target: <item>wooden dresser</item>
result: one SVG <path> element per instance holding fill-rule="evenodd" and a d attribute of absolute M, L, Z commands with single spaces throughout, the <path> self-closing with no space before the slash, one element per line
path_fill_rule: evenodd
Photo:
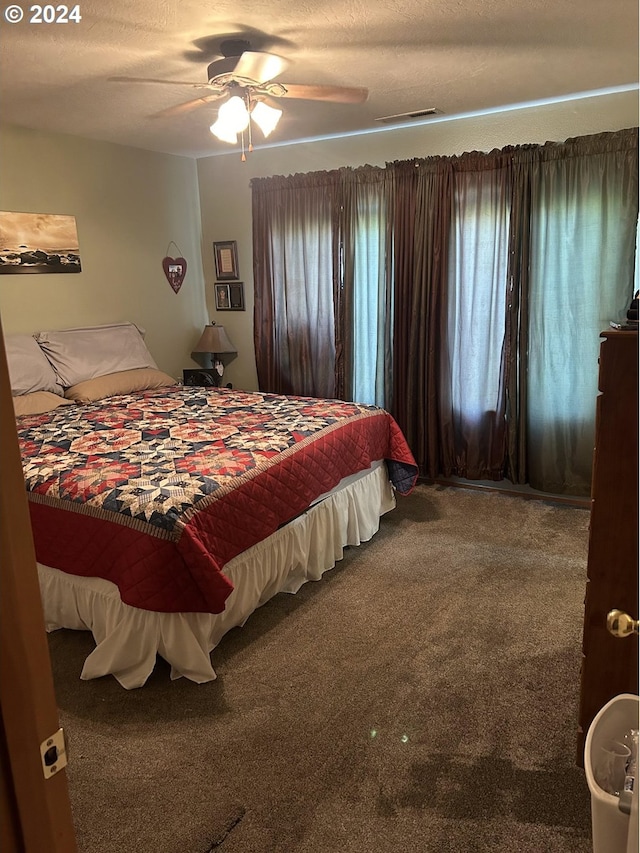
<path fill-rule="evenodd" d="M 605 624 L 608 611 L 618 608 L 638 620 L 638 332 L 610 330 L 602 333 L 596 424 L 596 440 L 594 453 L 591 512 L 584 622 L 577 758 L 578 765 L 583 766 L 584 743 L 590 723 L 604 704 L 619 693 L 638 693 L 638 635 L 620 639 L 610 635 Z"/>

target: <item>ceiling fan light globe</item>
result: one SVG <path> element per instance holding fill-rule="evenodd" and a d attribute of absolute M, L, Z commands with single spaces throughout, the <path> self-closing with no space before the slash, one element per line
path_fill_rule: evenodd
<path fill-rule="evenodd" d="M 266 139 L 269 135 L 275 129 L 282 115 L 282 110 L 271 107 L 261 101 L 257 101 L 254 106 L 251 113 L 251 117 L 261 130 Z"/>
<path fill-rule="evenodd" d="M 218 121 L 222 121 L 226 126 L 236 134 L 241 132 L 247 128 L 250 118 L 244 100 L 240 97 L 236 95 L 231 97 L 220 106 L 218 113 Z"/>
<path fill-rule="evenodd" d="M 230 144 L 237 144 L 237 134 L 219 118 L 210 128 L 211 133 L 215 135 L 219 139 Z"/>

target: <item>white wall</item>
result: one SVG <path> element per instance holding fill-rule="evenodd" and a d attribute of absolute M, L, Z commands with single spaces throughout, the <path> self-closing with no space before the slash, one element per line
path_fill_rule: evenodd
<path fill-rule="evenodd" d="M 455 120 L 439 120 L 420 126 L 403 129 L 394 128 L 372 134 L 279 147 L 256 147 L 243 163 L 238 152 L 198 159 L 197 163 L 202 217 L 203 259 L 207 303 L 212 320 L 225 326 L 238 350 L 238 358 L 229 366 L 225 376 L 237 386 L 250 390 L 258 388 L 253 347 L 253 295 L 250 179 L 256 177 L 333 169 L 345 166 L 380 165 L 390 161 L 437 155 L 453 155 L 472 150 L 486 151 L 511 145 L 564 140 L 571 137 L 638 126 L 638 95 L 636 91 L 588 98 L 557 104 L 520 109 Z M 215 279 L 212 242 L 237 240 L 240 278 L 245 282 L 245 312 L 214 311 L 213 286 Z M 287 102 L 283 109 L 295 109 L 295 103 Z"/>
<path fill-rule="evenodd" d="M 76 217 L 82 267 L 79 274 L 0 275 L 0 309 L 4 333 L 19 333 L 128 320 L 145 327 L 147 343 L 159 367 L 178 379 L 184 367 L 196 366 L 189 354 L 208 318 L 204 301 L 200 218 L 196 160 L 73 137 L 5 126 L 0 131 L 0 210 L 42 213 L 69 214 Z M 174 240 L 188 264 L 187 275 L 178 295 L 174 293 L 164 275 L 161 262 L 165 255 L 176 256 L 179 250 L 168 243 Z"/>

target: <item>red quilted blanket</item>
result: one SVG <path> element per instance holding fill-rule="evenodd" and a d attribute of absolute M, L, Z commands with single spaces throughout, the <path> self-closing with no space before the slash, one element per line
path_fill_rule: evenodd
<path fill-rule="evenodd" d="M 417 467 L 399 427 L 388 413 L 376 407 L 326 400 L 179 386 L 125 395 L 86 405 L 61 407 L 49 413 L 18 418 L 18 429 L 38 562 L 73 574 L 102 577 L 118 585 L 123 602 L 137 607 L 164 612 L 221 612 L 233 587 L 222 571 L 229 560 L 266 537 L 307 508 L 314 499 L 333 488 L 345 476 L 366 469 L 374 460 L 386 458 L 391 480 L 400 493 L 410 492 L 417 478 Z"/>

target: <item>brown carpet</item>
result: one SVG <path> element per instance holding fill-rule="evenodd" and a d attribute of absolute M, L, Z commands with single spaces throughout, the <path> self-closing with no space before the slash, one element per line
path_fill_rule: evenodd
<path fill-rule="evenodd" d="M 371 542 L 346 552 L 345 559 L 319 582 L 307 584 L 296 596 L 279 595 L 253 615 L 244 628 L 231 631 L 212 655 L 218 681 L 199 686 L 183 679 L 171 683 L 163 661 L 143 689 L 126 692 L 110 677 L 91 682 L 79 681 L 80 665 L 93 644 L 89 634 L 64 631 L 49 636 L 61 719 L 70 740 L 69 785 L 81 853 L 250 853 L 448 853 L 517 851 L 521 853 L 590 853 L 590 798 L 583 772 L 574 764 L 589 512 L 501 495 L 439 486 L 420 486 L 382 521 L 381 530 Z"/>

